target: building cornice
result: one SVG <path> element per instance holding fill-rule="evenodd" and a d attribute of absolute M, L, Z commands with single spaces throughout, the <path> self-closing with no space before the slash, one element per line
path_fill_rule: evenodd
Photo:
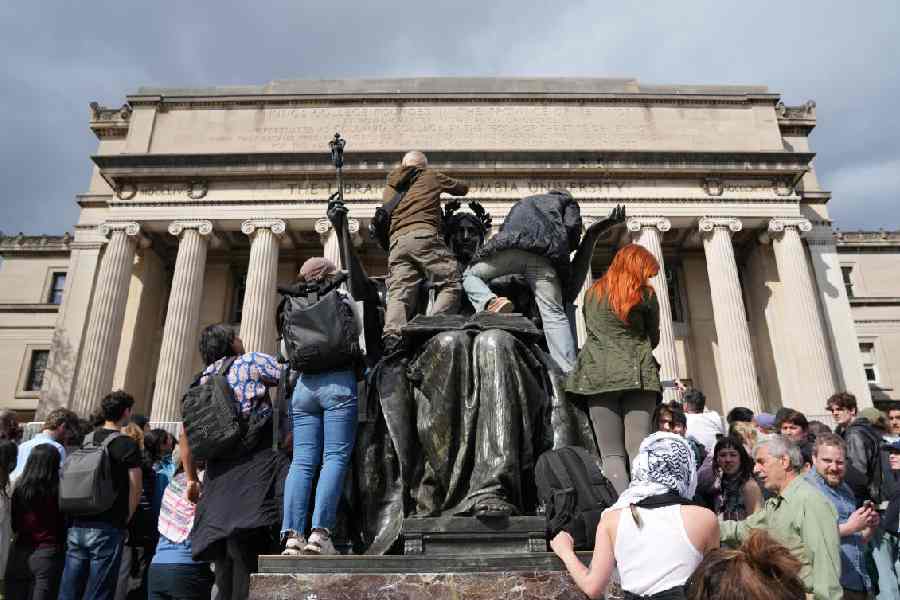
<path fill-rule="evenodd" d="M 73 237 L 67 232 L 60 236 L 52 235 L 28 236 L 21 234 L 14 236 L 0 236 L 0 255 L 33 255 L 66 254 L 70 251 Z"/>
<path fill-rule="evenodd" d="M 900 231 L 891 231 L 879 230 L 877 231 L 836 231 L 834 235 L 836 245 L 840 248 L 877 248 L 900 247 Z"/>
<path fill-rule="evenodd" d="M 625 176 L 632 177 L 772 177 L 784 179 L 791 191 L 801 176 L 809 170 L 814 153 L 777 152 L 591 151 L 538 151 L 508 152 L 433 151 L 429 153 L 430 164 L 460 177 L 501 173 L 505 176 L 529 176 L 537 173 L 547 177 Z M 316 153 L 140 154 L 93 155 L 92 159 L 107 182 L 121 194 L 122 186 L 131 182 L 170 181 L 188 185 L 192 195 L 202 197 L 205 193 L 203 186 L 210 179 L 268 179 L 276 177 L 334 178 L 334 169 L 326 152 Z M 357 152 L 347 158 L 343 169 L 345 177 L 384 177 L 398 163 L 399 152 Z"/>
<path fill-rule="evenodd" d="M 154 106 L 163 111 L 172 110 L 278 107 L 296 107 L 343 104 L 371 104 L 405 102 L 428 103 L 570 103 L 699 105 L 764 103 L 773 107 L 780 97 L 762 86 L 642 85 L 635 79 L 560 78 L 475 78 L 446 77 L 442 78 L 400 78 L 388 79 L 276 81 L 260 86 L 215 87 L 207 88 L 142 88 L 127 97 L 131 106 Z"/>

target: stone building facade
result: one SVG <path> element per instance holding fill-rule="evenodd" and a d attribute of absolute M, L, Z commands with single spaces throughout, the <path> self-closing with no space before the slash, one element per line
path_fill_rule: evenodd
<path fill-rule="evenodd" d="M 900 401 L 900 231 L 847 231 L 836 234 L 839 261 L 846 291 L 853 315 L 866 378 L 876 405 L 888 401 Z"/>
<path fill-rule="evenodd" d="M 338 256 L 334 235 L 324 215 L 327 198 L 337 188 L 327 144 L 337 130 L 345 139 L 345 194 L 358 247 L 371 274 L 385 273 L 386 255 L 361 235 L 380 201 L 386 174 L 409 148 L 424 150 L 432 165 L 472 184 L 469 196 L 484 204 L 498 225 L 517 198 L 555 188 L 567 188 L 579 200 L 586 222 L 602 217 L 618 202 L 627 205 L 629 221 L 600 240 L 591 276 L 600 276 L 617 248 L 633 240 L 648 247 L 666 268 L 655 284 L 664 317 L 658 354 L 664 378 L 677 377 L 705 391 L 712 407 L 723 411 L 738 405 L 760 410 L 789 405 L 814 415 L 822 413 L 827 395 L 848 388 L 866 405 L 871 401 L 838 251 L 827 208 L 831 195 L 818 184 L 808 138 L 815 125 L 815 103 L 788 107 L 764 86 L 650 86 L 626 79 L 403 79 L 348 81 L 284 81 L 257 87 L 190 89 L 139 89 L 119 109 L 91 105 L 90 126 L 99 140 L 88 190 L 76 197 L 81 209 L 68 249 L 64 299 L 58 311 L 44 311 L 41 343 L 50 350 L 39 396 L 16 397 L 16 408 L 37 410 L 37 417 L 62 404 L 86 414 L 111 388 L 125 388 L 154 421 L 177 421 L 180 392 L 201 365 L 195 342 L 202 326 L 221 321 L 238 322 L 248 350 L 275 350 L 275 284 L 291 280 L 304 259 L 316 255 Z M 0 269 L 0 294 L 18 276 Z"/>

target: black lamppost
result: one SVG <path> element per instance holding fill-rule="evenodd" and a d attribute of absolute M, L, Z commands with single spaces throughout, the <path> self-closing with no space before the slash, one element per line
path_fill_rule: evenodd
<path fill-rule="evenodd" d="M 335 133 L 334 137 L 329 143 L 332 161 L 337 171 L 338 187 L 338 200 L 343 202 L 343 186 L 342 177 L 343 153 L 346 142 L 341 138 L 339 133 Z"/>

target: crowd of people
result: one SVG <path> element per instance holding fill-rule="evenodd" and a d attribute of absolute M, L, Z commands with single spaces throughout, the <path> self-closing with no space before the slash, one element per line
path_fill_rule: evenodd
<path fill-rule="evenodd" d="M 835 430 L 822 423 L 810 422 L 798 411 L 784 408 L 774 415 L 735 407 L 725 419 L 705 407 L 701 391 L 689 390 L 681 403 L 660 404 L 653 413 L 652 432 L 631 458 L 630 481 L 615 504 L 604 512 L 598 530 L 590 568 L 580 563 L 573 550 L 571 537 L 562 532 L 550 542 L 583 591 L 591 597 L 601 597 L 615 565 L 627 598 L 796 598 L 895 599 L 899 597 L 900 555 L 900 402 L 889 405 L 886 411 L 870 408 L 859 411 L 854 396 L 842 392 L 827 399 L 825 408 L 834 416 Z M 691 423 L 697 420 L 701 434 L 711 432 L 712 449 L 693 436 Z"/>
<path fill-rule="evenodd" d="M 295 557 L 338 554 L 334 538 L 340 499 L 358 432 L 358 380 L 373 357 L 404 352 L 403 326 L 414 315 L 423 282 L 432 290 L 431 314 L 452 313 L 467 301 L 471 309 L 503 315 L 519 307 L 490 285 L 497 278 L 519 275 L 536 305 L 546 348 L 571 403 L 588 414 L 603 472 L 618 497 L 598 521 L 590 566 L 582 564 L 565 530 L 548 541 L 579 587 L 591 597 L 601 597 L 616 567 L 626 598 L 758 599 L 763 598 L 899 598 L 900 544 L 900 404 L 859 410 L 852 394 L 838 393 L 824 401 L 836 430 L 793 409 L 758 414 L 739 406 L 723 417 L 708 407 L 700 389 L 680 389 L 681 402 L 660 403 L 663 382 L 653 352 L 659 341 L 659 305 L 650 281 L 661 271 L 654 254 L 634 243 L 619 249 L 606 273 L 587 291 L 583 308 L 587 339 L 578 352 L 565 306 L 571 303 L 600 231 L 625 219 L 621 206 L 584 236 L 577 202 L 564 190 L 526 198 L 515 204 L 499 233 L 475 252 L 467 269 L 458 266 L 441 233 L 441 193 L 465 195 L 467 186 L 429 167 L 422 152 L 410 152 L 389 176 L 385 199 L 396 199 L 389 231 L 389 265 L 383 338 L 373 337 L 337 266 L 322 257 L 305 261 L 293 285 L 283 288 L 278 317 L 282 345 L 278 356 L 247 350 L 232 325 L 212 324 L 200 332 L 199 351 L 205 366 L 185 394 L 185 420 L 177 438 L 133 413 L 134 398 L 120 390 L 100 398 L 98 413 L 87 420 L 62 407 L 48 414 L 39 433 L 25 442 L 13 412 L 0 411 L 0 567 L 7 599 L 154 599 L 245 598 L 260 555 L 273 552 Z M 196 399 L 224 400 L 239 426 L 227 441 L 200 419 L 221 420 Z M 341 334 L 311 341 L 291 330 L 311 318 Z M 272 398 L 272 388 L 292 390 L 286 408 Z"/>

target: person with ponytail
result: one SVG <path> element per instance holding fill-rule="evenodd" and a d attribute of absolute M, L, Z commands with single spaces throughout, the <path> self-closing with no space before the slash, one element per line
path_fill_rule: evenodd
<path fill-rule="evenodd" d="M 697 474 L 692 449 L 685 438 L 669 432 L 656 432 L 643 440 L 633 464 L 633 477 L 631 483 L 612 506 L 602 512 L 596 531 L 594 549 L 589 566 L 584 565 L 574 551 L 574 539 L 564 530 L 550 540 L 550 547 L 563 563 L 577 586 L 590 598 L 603 597 L 613 571 L 617 569 L 624 600 L 684 600 L 686 583 L 707 552 L 719 548 L 719 531 L 717 516 L 708 509 L 695 505 L 691 500 L 696 492 Z"/>
<path fill-rule="evenodd" d="M 628 465 L 636 453 L 641 442 L 651 431 L 651 417 L 661 391 L 659 367 L 652 353 L 659 341 L 659 305 L 649 280 L 659 273 L 659 263 L 648 250 L 638 244 L 629 244 L 618 251 L 606 273 L 588 291 L 583 309 L 587 336 L 586 341 L 578 356 L 575 370 L 568 376 L 566 390 L 587 405 L 602 459 L 604 473 L 619 493 L 629 484 Z"/>
<path fill-rule="evenodd" d="M 721 547 L 708 553 L 688 581 L 686 594 L 687 600 L 802 600 L 807 597 L 804 583 L 798 575 L 802 565 L 789 551 L 763 530 L 754 530 L 738 549 Z"/>

